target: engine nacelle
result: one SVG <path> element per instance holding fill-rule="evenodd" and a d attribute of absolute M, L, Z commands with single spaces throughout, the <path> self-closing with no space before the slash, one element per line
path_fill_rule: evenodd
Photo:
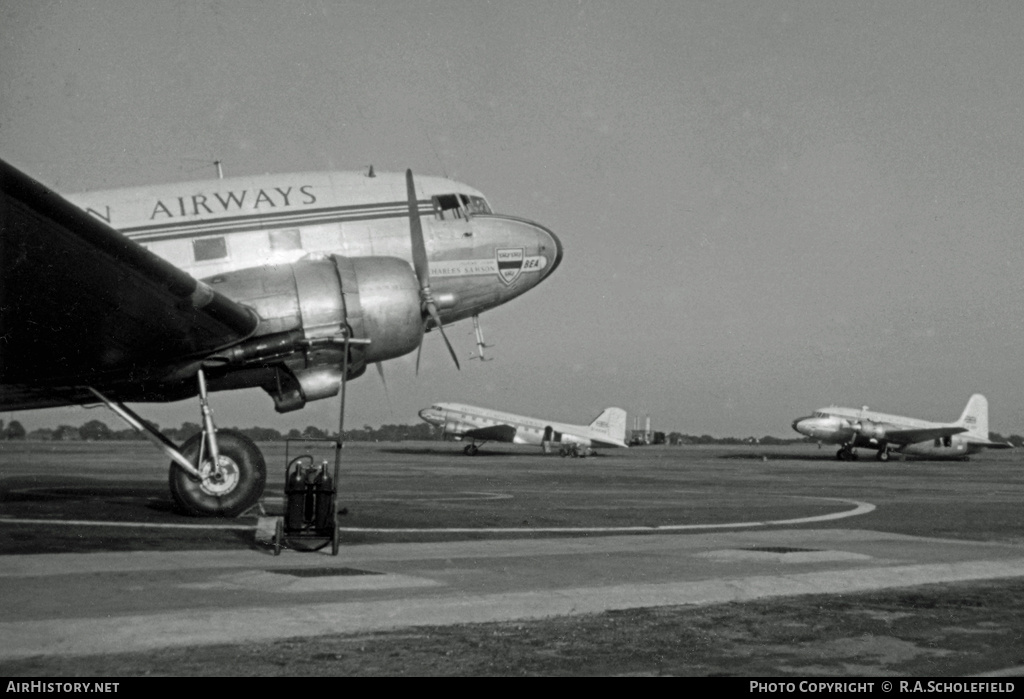
<path fill-rule="evenodd" d="M 348 379 L 361 375 L 367 364 L 401 356 L 417 348 L 424 334 L 419 285 L 410 263 L 396 257 L 354 257 L 309 256 L 291 264 L 253 268 L 223 274 L 203 280 L 228 297 L 254 309 L 261 319 L 254 337 L 222 353 L 228 364 L 226 373 L 236 372 L 233 378 L 225 377 L 225 386 L 260 385 L 272 396 L 279 413 L 302 408 L 306 402 L 336 395 L 340 387 L 345 335 L 360 342 L 349 345 Z"/>
<path fill-rule="evenodd" d="M 857 430 L 860 436 L 869 440 L 882 440 L 885 436 L 886 433 L 883 427 L 869 421 L 860 422 Z"/>

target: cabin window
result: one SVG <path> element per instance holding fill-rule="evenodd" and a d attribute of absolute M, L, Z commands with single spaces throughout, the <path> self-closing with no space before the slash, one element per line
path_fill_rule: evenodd
<path fill-rule="evenodd" d="M 222 237 L 197 239 L 193 241 L 194 257 L 196 262 L 215 260 L 227 258 L 226 238 Z"/>
<path fill-rule="evenodd" d="M 271 250 L 295 250 L 302 249 L 301 237 L 299 229 L 287 229 L 283 230 L 269 231 L 269 240 Z"/>

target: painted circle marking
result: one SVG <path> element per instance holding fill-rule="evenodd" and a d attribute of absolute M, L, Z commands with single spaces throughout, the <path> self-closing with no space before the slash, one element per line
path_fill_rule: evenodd
<path fill-rule="evenodd" d="M 873 504 L 850 499 L 813 497 L 804 499 L 855 505 L 853 509 L 822 515 L 791 519 L 724 523 L 646 526 L 594 527 L 545 527 L 473 528 L 374 528 L 340 527 L 338 531 L 354 533 L 648 533 L 718 529 L 728 529 L 801 524 L 835 520 L 868 514 L 877 508 Z M 77 520 L 23 519 L 0 516 L 0 523 L 81 526 L 104 526 L 142 528 L 226 530 L 255 530 L 257 525 L 236 525 L 121 522 Z M 499 494 L 473 493 L 486 499 L 504 499 Z"/>

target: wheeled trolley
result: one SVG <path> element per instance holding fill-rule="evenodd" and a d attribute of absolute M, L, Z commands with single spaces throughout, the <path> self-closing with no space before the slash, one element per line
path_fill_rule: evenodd
<path fill-rule="evenodd" d="M 275 555 L 279 555 L 283 544 L 297 551 L 318 551 L 330 544 L 332 555 L 337 555 L 340 545 L 338 520 L 337 497 L 341 447 L 341 441 L 318 439 L 287 439 L 285 462 L 284 515 L 277 519 L 272 540 Z M 332 470 L 328 459 L 322 458 L 318 464 L 311 448 L 319 445 L 321 452 L 328 442 L 334 445 L 334 462 Z M 295 449 L 295 443 L 303 443 L 303 449 Z M 294 451 L 304 452 L 293 456 Z"/>

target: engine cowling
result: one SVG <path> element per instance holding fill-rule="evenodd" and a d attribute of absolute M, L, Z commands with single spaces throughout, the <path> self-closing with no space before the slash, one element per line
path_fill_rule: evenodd
<path fill-rule="evenodd" d="M 866 439 L 871 440 L 882 440 L 885 436 L 885 429 L 881 426 L 868 421 L 865 421 L 860 423 L 856 426 L 857 432 Z"/>
<path fill-rule="evenodd" d="M 349 346 L 348 379 L 361 375 L 367 364 L 401 356 L 415 350 L 422 340 L 423 326 L 419 284 L 408 261 L 392 257 L 367 257 L 309 256 L 291 264 L 253 268 L 222 274 L 203 281 L 230 298 L 254 309 L 261 319 L 254 337 L 222 353 L 228 365 L 222 378 L 223 388 L 260 385 L 272 396 L 279 413 L 302 408 L 306 402 L 336 395 L 340 387 L 346 333 L 354 342 Z"/>

